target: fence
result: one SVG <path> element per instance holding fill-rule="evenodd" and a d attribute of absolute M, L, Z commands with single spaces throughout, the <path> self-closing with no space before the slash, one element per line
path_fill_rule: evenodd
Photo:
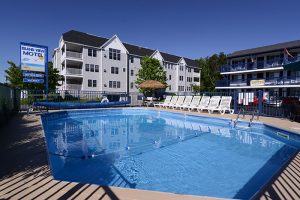
<path fill-rule="evenodd" d="M 109 100 L 109 102 L 113 102 L 121 100 L 128 100 L 128 96 L 127 93 L 117 92 L 94 91 L 71 90 L 61 90 L 49 91 L 48 95 L 48 99 L 46 99 L 46 94 L 44 90 L 22 90 L 21 93 L 21 110 L 26 110 L 32 106 L 34 102 L 42 102 L 46 101 L 53 102 L 59 102 L 86 103 L 90 103 L 101 102 L 104 98 Z"/>
<path fill-rule="evenodd" d="M 190 95 L 223 96 L 232 96 L 231 108 L 237 113 L 242 110 L 249 114 L 256 112 L 260 115 L 263 116 L 282 117 L 291 118 L 298 121 L 300 117 L 300 90 L 291 92 L 275 91 L 265 92 L 261 91 L 243 92 L 233 92 L 229 91 L 223 92 L 205 92 L 197 93 L 189 92 L 167 93 L 164 95 Z M 114 92 L 94 91 L 68 90 L 56 90 L 50 92 L 48 96 L 48 101 L 53 102 L 100 102 L 104 97 L 110 101 L 118 101 L 122 98 L 126 98 L 127 101 L 130 98 L 132 105 L 141 105 L 144 98 L 142 98 L 142 94 L 138 93 L 129 93 L 131 94 Z M 26 110 L 34 103 L 32 102 L 46 101 L 46 95 L 44 91 L 33 91 L 27 90 L 21 92 L 21 110 Z"/>
<path fill-rule="evenodd" d="M 292 92 L 276 91 L 262 92 L 264 91 L 240 92 L 235 92 L 237 91 L 232 92 L 228 91 L 229 92 L 205 92 L 197 93 L 189 92 L 183 93 L 185 92 L 175 93 L 166 93 L 166 95 L 189 95 L 222 96 L 232 96 L 231 108 L 233 108 L 236 114 L 241 110 L 245 111 L 245 113 L 251 114 L 255 112 L 262 116 L 282 117 L 289 118 L 299 121 L 300 115 L 300 89 Z"/>
<path fill-rule="evenodd" d="M 0 84 L 0 127 L 8 121 L 11 116 L 12 116 L 19 111 L 20 105 L 20 90 L 12 88 L 1 83 Z"/>

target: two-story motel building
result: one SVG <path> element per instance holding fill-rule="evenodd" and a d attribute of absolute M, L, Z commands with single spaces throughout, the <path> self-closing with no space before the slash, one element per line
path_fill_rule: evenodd
<path fill-rule="evenodd" d="M 135 83 L 138 71 L 141 67 L 141 59 L 145 56 L 156 58 L 161 64 L 166 72 L 168 86 L 166 92 L 192 92 L 192 85 L 200 85 L 200 69 L 195 60 L 162 52 L 155 50 L 134 45 L 122 42 L 116 35 L 110 38 L 106 38 L 72 30 L 62 34 L 59 43 L 59 47 L 54 50 L 53 59 L 54 68 L 57 68 L 62 76 L 64 77 L 64 81 L 58 89 L 65 90 L 98 91 L 137 93 L 138 89 Z"/>
<path fill-rule="evenodd" d="M 284 70 L 283 65 L 288 61 L 295 61 L 300 60 L 300 40 L 293 41 L 255 48 L 237 51 L 228 55 L 228 62 L 226 66 L 221 67 L 221 73 L 223 76 L 223 80 L 216 82 L 216 89 L 224 91 L 226 90 L 244 92 L 256 91 L 260 90 L 271 93 L 274 92 L 280 96 L 293 94 L 300 86 L 300 71 L 294 70 Z"/>

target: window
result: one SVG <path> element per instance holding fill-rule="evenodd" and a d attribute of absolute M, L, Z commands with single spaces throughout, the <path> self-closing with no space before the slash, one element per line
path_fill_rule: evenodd
<path fill-rule="evenodd" d="M 133 63 L 134 63 L 134 57 L 132 56 L 130 56 L 130 62 Z"/>
<path fill-rule="evenodd" d="M 90 64 L 90 71 L 93 72 L 94 72 L 94 64 Z"/>
<path fill-rule="evenodd" d="M 119 74 L 119 70 L 118 69 L 120 68 L 116 67 L 111 67 L 111 74 Z"/>
<path fill-rule="evenodd" d="M 179 76 L 179 81 L 183 81 L 183 76 Z"/>
<path fill-rule="evenodd" d="M 178 86 L 178 91 L 184 91 L 184 86 Z"/>
<path fill-rule="evenodd" d="M 88 49 L 88 56 L 93 57 L 97 57 L 97 50 L 92 49 Z"/>
<path fill-rule="evenodd" d="M 132 81 L 130 84 L 130 88 L 133 89 L 134 85 L 134 83 Z"/>
<path fill-rule="evenodd" d="M 123 68 L 123 72 L 126 72 L 126 68 Z"/>
<path fill-rule="evenodd" d="M 109 59 L 118 60 L 120 60 L 120 50 L 109 48 Z"/>
<path fill-rule="evenodd" d="M 93 87 L 97 87 L 97 80 L 93 80 Z"/>
<path fill-rule="evenodd" d="M 92 80 L 89 79 L 88 82 L 88 87 L 92 87 Z"/>
<path fill-rule="evenodd" d="M 169 85 L 169 90 L 171 90 L 171 85 Z"/>
<path fill-rule="evenodd" d="M 88 56 L 92 56 L 92 52 L 93 50 L 92 49 L 88 49 Z"/>
<path fill-rule="evenodd" d="M 99 72 L 99 65 L 95 65 L 95 72 Z"/>
<path fill-rule="evenodd" d="M 169 80 L 171 80 L 171 75 L 169 75 Z"/>
<path fill-rule="evenodd" d="M 89 71 L 89 64 L 85 64 L 85 71 Z"/>
<path fill-rule="evenodd" d="M 131 76 L 134 76 L 134 70 L 131 70 Z"/>
<path fill-rule="evenodd" d="M 199 82 L 200 80 L 200 78 L 198 77 L 194 77 L 194 82 Z"/>
<path fill-rule="evenodd" d="M 200 73 L 200 72 L 199 68 L 194 68 L 194 72 L 196 73 Z"/>
<path fill-rule="evenodd" d="M 109 88 L 120 88 L 120 81 L 109 81 Z"/>
<path fill-rule="evenodd" d="M 180 71 L 183 71 L 184 68 L 183 65 L 180 65 Z"/>

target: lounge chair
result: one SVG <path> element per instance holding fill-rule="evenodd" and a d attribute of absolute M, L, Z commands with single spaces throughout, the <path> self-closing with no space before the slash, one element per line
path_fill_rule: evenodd
<path fill-rule="evenodd" d="M 185 96 L 179 96 L 177 101 L 176 105 L 175 105 L 172 107 L 173 109 L 180 108 L 184 103 L 187 97 Z"/>
<path fill-rule="evenodd" d="M 219 96 L 212 96 L 210 99 L 209 103 L 208 104 L 208 105 L 203 104 L 203 106 L 200 106 L 197 108 L 198 112 L 202 112 L 204 110 L 209 110 L 214 109 L 219 106 L 220 100 L 221 97 Z M 206 101 L 205 103 L 207 103 Z"/>
<path fill-rule="evenodd" d="M 169 104 L 162 107 L 168 108 L 166 107 L 168 107 L 176 105 L 178 98 L 178 96 L 173 96 Z"/>
<path fill-rule="evenodd" d="M 190 106 L 189 110 L 192 111 L 192 110 L 197 109 L 198 111 L 198 108 L 201 109 L 205 108 L 209 103 L 210 99 L 210 96 L 202 96 L 201 101 L 197 104 L 199 105 L 194 106 Z"/>
<path fill-rule="evenodd" d="M 233 114 L 234 110 L 232 109 L 230 109 L 231 102 L 232 98 L 231 96 L 222 96 L 221 101 L 219 106 L 214 108 L 210 108 L 208 111 L 210 112 L 208 113 L 213 113 L 215 111 L 219 111 L 221 115 L 222 114 L 225 114 L 226 110 L 227 111 L 231 114 Z"/>
<path fill-rule="evenodd" d="M 162 107 L 167 105 L 171 102 L 172 96 L 166 96 L 165 100 L 163 101 L 165 102 L 162 102 L 154 104 L 155 108 L 157 106 L 158 107 Z"/>
<path fill-rule="evenodd" d="M 190 104 L 191 105 L 186 105 L 186 106 L 184 105 L 180 108 L 183 110 L 188 109 L 190 111 L 194 109 L 196 109 L 200 102 L 201 98 L 201 96 L 194 96 Z"/>
<path fill-rule="evenodd" d="M 186 96 L 184 102 L 180 105 L 175 107 L 174 109 L 178 108 L 181 109 L 182 107 L 189 106 L 191 104 L 193 97 L 194 96 Z"/>

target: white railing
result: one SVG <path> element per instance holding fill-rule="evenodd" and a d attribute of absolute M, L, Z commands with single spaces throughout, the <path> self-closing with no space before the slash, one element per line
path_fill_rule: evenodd
<path fill-rule="evenodd" d="M 82 84 L 66 84 L 66 90 L 81 90 L 82 88 Z"/>
<path fill-rule="evenodd" d="M 66 68 L 66 74 L 73 75 L 82 75 L 82 69 L 70 68 Z"/>
<path fill-rule="evenodd" d="M 66 51 L 66 54 L 65 54 L 67 58 L 83 59 L 82 58 L 82 53 L 74 52 L 70 51 Z"/>

